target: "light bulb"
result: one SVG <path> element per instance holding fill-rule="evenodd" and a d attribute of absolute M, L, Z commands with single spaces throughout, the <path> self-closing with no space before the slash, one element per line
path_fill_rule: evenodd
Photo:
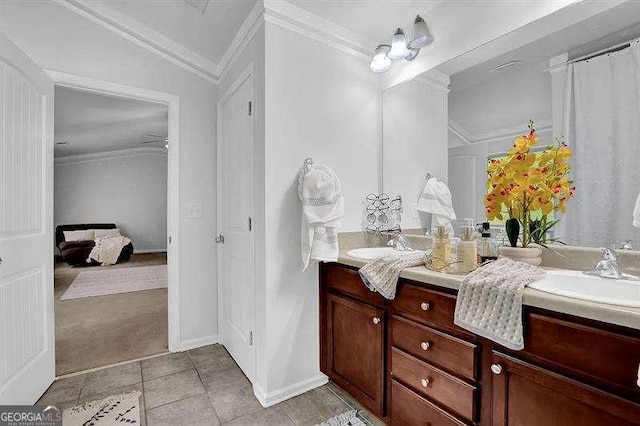
<path fill-rule="evenodd" d="M 386 72 L 391 67 L 392 63 L 391 59 L 387 56 L 391 46 L 382 44 L 376 47 L 374 51 L 372 60 L 370 64 L 370 68 L 373 72 L 380 73 Z"/>
<path fill-rule="evenodd" d="M 423 18 L 417 15 L 414 22 L 413 29 L 413 33 L 412 38 L 408 45 L 412 49 L 420 49 L 432 43 L 434 38 L 430 33 L 426 23 Z"/>
<path fill-rule="evenodd" d="M 407 47 L 405 35 L 402 29 L 398 28 L 392 39 L 391 49 L 389 53 L 388 52 L 388 57 L 394 60 L 404 59 L 409 56 L 410 52 Z"/>

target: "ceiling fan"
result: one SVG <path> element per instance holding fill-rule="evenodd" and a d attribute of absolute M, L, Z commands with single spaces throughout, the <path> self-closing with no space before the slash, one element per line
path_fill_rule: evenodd
<path fill-rule="evenodd" d="M 165 148 L 169 149 L 168 148 L 168 136 L 164 136 L 151 134 L 146 134 L 147 137 L 150 137 L 155 138 L 150 140 L 140 142 L 140 144 L 149 144 L 160 143 L 164 143 Z"/>

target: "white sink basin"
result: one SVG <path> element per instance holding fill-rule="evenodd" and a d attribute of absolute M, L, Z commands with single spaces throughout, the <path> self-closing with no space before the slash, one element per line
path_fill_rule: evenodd
<path fill-rule="evenodd" d="M 560 270 L 556 271 L 548 271 L 544 278 L 527 286 L 527 287 L 546 292 L 568 297 L 590 301 L 628 307 L 640 307 L 640 282 L 636 281 L 609 279 L 593 276 L 586 275 L 579 271 Z"/>
<path fill-rule="evenodd" d="M 408 253 L 406 252 L 398 251 L 390 247 L 373 247 L 371 248 L 360 248 L 347 251 L 347 255 L 355 259 L 367 261 L 372 260 L 392 254 L 397 254 Z M 416 252 L 424 253 L 420 251 L 416 251 Z"/>

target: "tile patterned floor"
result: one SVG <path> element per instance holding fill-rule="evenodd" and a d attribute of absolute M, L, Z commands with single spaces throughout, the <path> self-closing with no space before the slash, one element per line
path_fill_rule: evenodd
<path fill-rule="evenodd" d="M 57 406 L 62 409 L 78 404 L 137 389 L 142 392 L 141 405 L 141 419 L 143 425 L 244 425 L 315 425 L 326 419 L 353 409 L 364 410 L 361 406 L 335 384 L 331 383 L 266 409 L 262 407 L 254 396 L 252 386 L 222 345 L 212 345 L 185 352 L 166 355 L 150 359 L 107 368 L 85 374 L 57 380 L 36 404 Z M 373 426 L 384 425 L 371 414 L 364 412 L 367 421 Z"/>

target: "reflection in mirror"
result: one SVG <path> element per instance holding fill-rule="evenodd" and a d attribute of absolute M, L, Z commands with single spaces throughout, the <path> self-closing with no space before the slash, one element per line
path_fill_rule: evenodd
<path fill-rule="evenodd" d="M 640 226 L 640 212 L 636 207 L 640 189 L 640 26 L 640 2 L 628 2 L 527 44 L 497 55 L 486 54 L 481 60 L 459 57 L 431 71 L 430 81 L 450 78 L 448 100 L 444 103 L 446 112 L 448 163 L 443 165 L 439 135 L 442 101 L 431 92 L 424 93 L 420 81 L 422 76 L 385 91 L 383 97 L 384 191 L 391 193 L 401 193 L 410 212 L 402 227 L 431 229 L 431 218 L 418 216 L 411 204 L 416 201 L 426 173 L 432 173 L 449 185 L 458 221 L 454 222 L 456 237 L 462 218 L 474 218 L 478 223 L 485 220 L 485 198 L 487 194 L 487 167 L 490 160 L 504 157 L 512 147 L 516 138 L 528 132 L 527 125 L 532 119 L 540 141 L 534 150 L 543 150 L 561 137 L 573 153 L 570 176 L 576 188 L 574 197 L 568 200 L 566 213 L 555 209 L 547 219 L 560 221 L 548 234 L 572 246 L 607 246 L 632 240 L 631 247 L 640 250 L 640 229 L 634 226 L 634 210 Z M 504 220 L 493 220 L 491 228 L 504 228 Z"/>
<path fill-rule="evenodd" d="M 417 202 L 424 186 L 427 174 L 446 180 L 447 170 L 446 158 L 447 154 L 447 87 L 449 78 L 439 73 L 426 73 L 413 80 L 383 91 L 383 190 L 391 196 L 401 195 L 404 208 L 401 226 L 403 230 L 422 228 L 430 229 L 431 216 L 417 211 Z"/>

